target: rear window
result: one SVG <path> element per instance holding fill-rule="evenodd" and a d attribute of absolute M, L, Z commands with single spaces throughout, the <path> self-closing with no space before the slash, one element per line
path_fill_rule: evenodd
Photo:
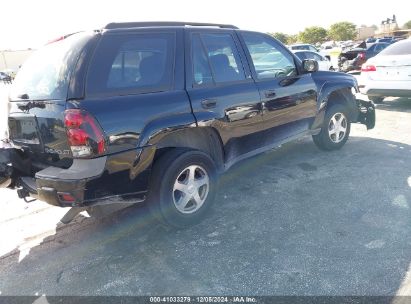
<path fill-rule="evenodd" d="M 406 40 L 408 41 L 402 41 L 396 42 L 396 43 L 389 46 L 379 53 L 379 54 L 384 55 L 410 55 L 411 53 L 411 39 L 410 41 Z"/>
<path fill-rule="evenodd" d="M 70 36 L 66 39 L 49 44 L 35 52 L 22 66 L 17 75 L 10 92 L 10 100 L 20 100 L 23 95 L 26 95 L 24 99 L 35 100 L 65 100 L 67 96 L 67 92 L 71 73 L 78 59 L 80 53 L 86 43 L 92 34 L 90 33 L 79 33 Z"/>
<path fill-rule="evenodd" d="M 291 49 L 294 50 L 308 50 L 310 49 L 308 45 L 298 45 L 296 46 L 291 46 Z"/>
<path fill-rule="evenodd" d="M 125 95 L 146 92 L 152 92 L 165 91 L 171 88 L 173 82 L 174 68 L 174 59 L 175 37 L 175 33 L 146 33 L 144 34 L 117 34 L 104 36 L 95 53 L 91 63 L 87 78 L 87 95 L 92 96 L 107 95 L 111 96 L 116 95 Z"/>

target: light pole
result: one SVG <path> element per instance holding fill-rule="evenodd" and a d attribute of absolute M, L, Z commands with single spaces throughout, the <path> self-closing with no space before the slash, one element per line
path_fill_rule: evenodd
<path fill-rule="evenodd" d="M 3 51 L 1 51 L 4 64 L 5 70 L 7 70 L 8 69 L 6 60 L 5 55 L 4 51 L 5 53 L 4 49 Z"/>

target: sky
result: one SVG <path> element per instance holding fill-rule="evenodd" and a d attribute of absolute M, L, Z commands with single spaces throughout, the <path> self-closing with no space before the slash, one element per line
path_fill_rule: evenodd
<path fill-rule="evenodd" d="M 400 27 L 411 18 L 411 0 L 392 0 L 388 1 L 376 0 L 320 0 L 294 0 L 290 1 L 240 0 L 235 1 L 213 0 L 192 1 L 184 0 L 112 0 L 108 1 L 100 0 L 89 1 L 85 0 L 2 0 L 0 4 L 0 49 L 16 49 L 37 48 L 49 41 L 65 34 L 90 29 L 100 29 L 106 24 L 112 22 L 139 21 L 172 21 L 203 22 L 233 24 L 243 29 L 265 32 L 284 32 L 290 34 L 295 34 L 309 26 L 321 26 L 327 28 L 333 23 L 341 21 L 349 21 L 359 26 L 363 24 L 367 25 L 378 24 L 383 20 L 395 14 Z"/>

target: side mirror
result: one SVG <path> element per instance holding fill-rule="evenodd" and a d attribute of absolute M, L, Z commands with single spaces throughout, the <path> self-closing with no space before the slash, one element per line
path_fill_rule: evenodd
<path fill-rule="evenodd" d="M 309 73 L 318 71 L 319 67 L 318 62 L 316 60 L 310 59 L 304 59 L 302 63 L 303 65 L 303 69 L 305 72 L 309 72 Z"/>

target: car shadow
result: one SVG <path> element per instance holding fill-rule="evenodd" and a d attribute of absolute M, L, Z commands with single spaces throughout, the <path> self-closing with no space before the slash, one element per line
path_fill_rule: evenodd
<path fill-rule="evenodd" d="M 377 104 L 376 107 L 379 110 L 391 111 L 400 112 L 411 112 L 411 97 L 409 98 L 401 97 L 403 98 L 397 98 L 388 101 L 387 99 L 382 103 L 381 104 Z"/>
<path fill-rule="evenodd" d="M 34 248 L 19 263 L 17 254 L 1 258 L 0 266 L 0 290 L 3 295 L 124 295 L 237 295 L 377 295 L 391 297 L 404 291 L 411 269 L 411 146 L 401 143 L 361 137 L 352 137 L 341 151 L 321 152 L 307 139 L 285 145 L 277 150 L 236 164 L 221 179 L 219 193 L 210 214 L 204 221 L 193 227 L 179 230 L 169 229 L 156 223 L 144 205 L 124 210 L 104 220 L 82 218 L 74 225 L 61 229 Z"/>

